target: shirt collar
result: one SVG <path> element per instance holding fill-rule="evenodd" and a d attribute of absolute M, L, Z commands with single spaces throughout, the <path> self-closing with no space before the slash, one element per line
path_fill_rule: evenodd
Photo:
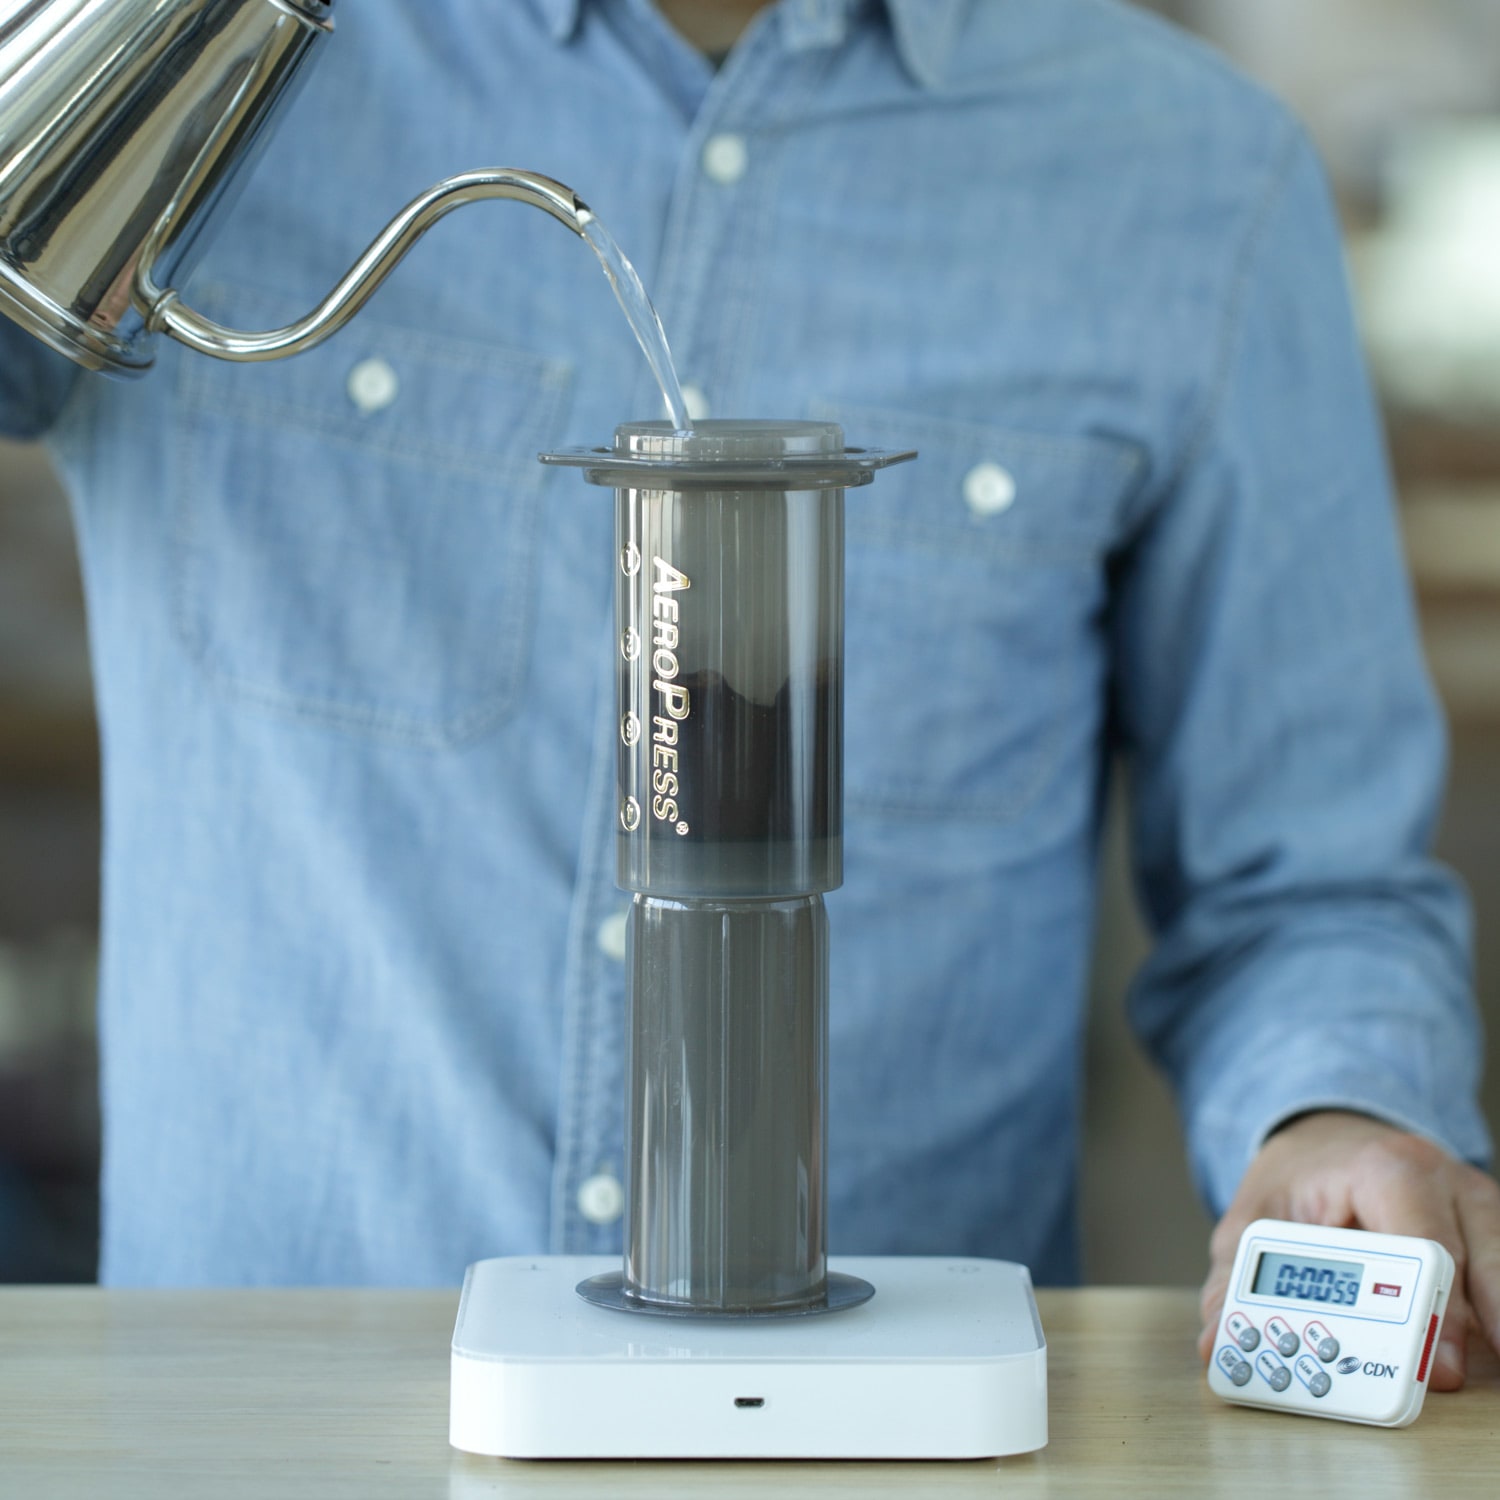
<path fill-rule="evenodd" d="M 879 0 L 889 12 L 897 48 L 905 66 L 919 84 L 930 89 L 941 83 L 955 40 L 960 22 L 971 0 Z M 796 52 L 840 45 L 846 35 L 851 17 L 864 0 L 782 0 L 782 18 L 788 47 Z M 583 0 L 539 0 L 552 38 L 559 43 L 569 40 L 576 28 Z"/>
<path fill-rule="evenodd" d="M 540 7 L 550 35 L 555 42 L 561 44 L 570 38 L 577 23 L 581 0 L 540 0 Z"/>
<path fill-rule="evenodd" d="M 886 0 L 898 49 L 905 66 L 919 84 L 928 89 L 937 88 L 943 82 L 960 27 L 972 0 Z"/>

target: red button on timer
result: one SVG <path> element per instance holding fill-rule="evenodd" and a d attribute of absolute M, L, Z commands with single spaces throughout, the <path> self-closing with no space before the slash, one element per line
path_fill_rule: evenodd
<path fill-rule="evenodd" d="M 1428 1370 L 1430 1358 L 1439 1326 L 1439 1318 L 1435 1313 L 1430 1320 L 1416 1379 L 1419 1384 L 1425 1381 Z"/>

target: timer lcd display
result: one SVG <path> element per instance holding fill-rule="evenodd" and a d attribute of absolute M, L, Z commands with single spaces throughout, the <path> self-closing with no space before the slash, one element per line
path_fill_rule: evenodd
<path fill-rule="evenodd" d="M 1330 1261 L 1272 1252 L 1261 1255 L 1251 1289 L 1253 1294 L 1299 1302 L 1351 1307 L 1357 1302 L 1364 1267 L 1361 1263 Z"/>

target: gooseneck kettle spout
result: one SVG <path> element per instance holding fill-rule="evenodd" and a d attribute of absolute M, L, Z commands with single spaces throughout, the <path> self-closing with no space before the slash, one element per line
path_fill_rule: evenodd
<path fill-rule="evenodd" d="M 231 329 L 212 321 L 184 305 L 176 291 L 155 288 L 148 269 L 138 275 L 140 294 L 148 309 L 145 326 L 148 332 L 160 331 L 200 352 L 230 361 L 261 361 L 286 357 L 316 346 L 345 325 L 363 306 L 421 236 L 446 214 L 467 204 L 488 199 L 510 199 L 541 208 L 579 234 L 591 216 L 585 204 L 566 186 L 540 174 L 505 168 L 467 172 L 444 179 L 412 201 L 382 231 L 318 307 L 301 320 L 278 329 L 252 333 Z"/>
<path fill-rule="evenodd" d="M 156 332 L 221 359 L 248 361 L 282 358 L 317 345 L 352 318 L 427 229 L 458 206 L 487 199 L 512 199 L 541 208 L 581 235 L 591 216 L 572 190 L 540 174 L 501 168 L 467 172 L 435 184 L 405 207 L 376 238 L 317 308 L 288 327 L 255 333 L 222 327 L 191 310 L 176 289 L 192 268 L 212 221 L 223 212 L 315 47 L 333 31 L 333 0 L 0 0 L 0 310 L 52 347 L 88 368 L 128 378 L 150 369 Z"/>

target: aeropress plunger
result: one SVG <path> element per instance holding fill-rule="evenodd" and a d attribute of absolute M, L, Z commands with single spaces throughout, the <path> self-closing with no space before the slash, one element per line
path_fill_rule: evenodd
<path fill-rule="evenodd" d="M 750 1316 L 809 1313 L 856 1305 L 874 1293 L 868 1282 L 826 1269 L 828 930 L 823 894 L 842 883 L 843 489 L 868 483 L 876 470 L 913 454 L 847 449 L 837 423 L 714 420 L 681 432 L 660 421 L 619 427 L 613 449 L 566 450 L 543 460 L 582 467 L 588 481 L 616 488 L 618 727 L 618 883 L 633 894 L 627 933 L 628 1088 L 625 1241 L 622 1271 L 585 1280 L 579 1293 L 602 1305 L 663 1314 Z"/>

